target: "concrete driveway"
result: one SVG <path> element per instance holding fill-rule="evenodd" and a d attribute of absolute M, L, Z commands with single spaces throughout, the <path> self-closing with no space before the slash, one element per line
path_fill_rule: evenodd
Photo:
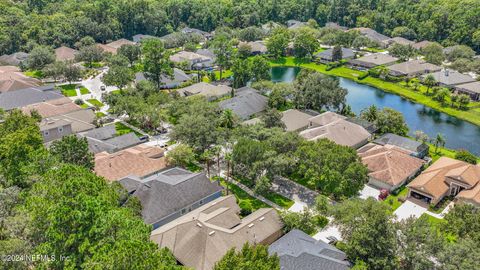
<path fill-rule="evenodd" d="M 374 198 L 374 199 L 378 200 L 378 196 L 380 195 L 380 190 L 379 190 L 368 185 L 365 185 L 363 189 L 360 192 L 360 193 L 359 197 L 362 199 L 366 199 L 370 197 Z"/>
<path fill-rule="evenodd" d="M 423 214 L 427 212 L 428 210 L 427 208 L 414 203 L 412 201 L 406 200 L 401 206 L 394 211 L 394 215 L 395 214 L 398 221 L 401 221 L 406 219 L 410 217 L 417 218 L 418 218 Z"/>
<path fill-rule="evenodd" d="M 323 229 L 313 236 L 313 238 L 317 240 L 321 240 L 327 243 L 330 241 L 326 237 L 333 236 L 338 240 L 342 240 L 341 234 L 338 227 L 336 225 L 332 224 L 331 223 L 333 221 L 332 218 L 328 218 L 330 223 Z"/>

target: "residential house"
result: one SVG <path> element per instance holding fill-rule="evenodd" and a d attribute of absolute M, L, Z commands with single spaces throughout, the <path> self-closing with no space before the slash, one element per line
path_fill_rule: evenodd
<path fill-rule="evenodd" d="M 214 52 L 212 50 L 208 49 L 199 49 L 195 52 L 198 54 L 206 57 L 210 59 L 211 60 L 206 61 L 201 63 L 201 69 L 211 69 L 215 66 L 216 56 Z"/>
<path fill-rule="evenodd" d="M 106 44 L 107 47 L 108 46 L 115 49 L 115 53 L 121 46 L 126 45 L 136 45 L 136 43 L 132 41 L 123 38 Z"/>
<path fill-rule="evenodd" d="M 212 38 L 213 36 L 211 33 L 194 28 L 186 27 L 185 27 L 179 31 L 181 32 L 181 33 L 189 35 L 194 34 L 202 36 L 204 39 L 208 40 Z"/>
<path fill-rule="evenodd" d="M 161 88 L 168 89 L 179 87 L 181 84 L 191 80 L 191 77 L 184 72 L 183 70 L 177 68 L 173 68 L 173 75 L 172 77 L 166 76 L 162 76 L 161 84 L 162 82 Z M 143 72 L 139 72 L 135 74 L 135 83 L 146 80 L 145 74 Z"/>
<path fill-rule="evenodd" d="M 163 149 L 159 147 L 145 145 L 144 143 L 136 146 L 132 147 L 113 153 L 102 152 L 95 155 L 95 166 L 94 170 L 96 174 L 105 178 L 110 181 L 116 181 L 131 175 L 134 175 L 141 178 L 151 175 L 164 169 L 167 167 Z"/>
<path fill-rule="evenodd" d="M 422 79 L 429 75 L 432 75 L 439 86 L 450 87 L 452 88 L 458 85 L 470 83 L 475 82 L 476 80 L 470 76 L 460 73 L 457 71 L 446 69 L 425 75 L 422 76 Z"/>
<path fill-rule="evenodd" d="M 64 136 L 73 134 L 72 127 L 72 122 L 64 119 L 50 119 L 46 118 L 41 121 L 39 128 L 44 142 L 47 143 L 60 139 Z"/>
<path fill-rule="evenodd" d="M 472 100 L 477 101 L 479 101 L 480 99 L 480 82 L 477 81 L 469 83 L 463 84 L 462 84 L 455 86 L 455 92 L 458 94 L 466 94 L 470 96 Z"/>
<path fill-rule="evenodd" d="M 369 184 L 377 188 L 392 191 L 397 189 L 416 176 L 423 166 L 425 161 L 409 154 L 410 153 L 394 146 L 389 145 L 385 146 L 370 143 L 360 148 L 357 152 L 362 159 L 362 163 L 368 168 Z"/>
<path fill-rule="evenodd" d="M 203 205 L 222 196 L 222 188 L 218 182 L 212 182 L 203 172 L 199 173 L 193 173 L 187 170 L 177 167 L 165 171 L 154 174 L 143 179 L 133 176 L 129 176 L 120 180 L 119 183 L 133 196 L 140 200 L 142 207 L 142 216 L 145 223 L 153 225 L 153 230 L 180 217 Z"/>
<path fill-rule="evenodd" d="M 276 28 L 281 27 L 281 25 L 275 22 L 271 21 L 266 23 L 265 23 L 261 25 L 262 31 L 263 29 L 266 34 L 267 34 L 271 32 L 272 30 Z"/>
<path fill-rule="evenodd" d="M 304 130 L 309 127 L 310 123 L 310 118 L 311 118 L 317 114 L 310 112 L 306 112 L 295 109 L 290 109 L 283 112 L 282 111 L 282 116 L 281 120 L 285 125 L 286 129 L 284 130 L 289 131 L 295 131 L 299 132 Z"/>
<path fill-rule="evenodd" d="M 266 109 L 268 105 L 268 98 L 262 95 L 257 91 L 249 87 L 244 87 L 239 89 L 235 90 L 235 96 L 230 99 L 224 100 L 219 103 L 219 107 L 225 110 L 230 109 L 243 120 L 249 119 L 253 115 L 258 114 Z"/>
<path fill-rule="evenodd" d="M 357 68 L 364 69 L 362 68 L 368 69 L 382 65 L 387 66 L 391 65 L 397 62 L 399 59 L 388 54 L 379 53 L 375 53 L 358 58 L 349 60 L 349 65 L 355 68 Z"/>
<path fill-rule="evenodd" d="M 117 49 L 109 46 L 105 44 L 97 43 L 98 44 L 94 44 L 99 48 L 105 53 L 115 54 L 117 53 Z"/>
<path fill-rule="evenodd" d="M 2 93 L 0 91 L 0 108 L 7 111 L 12 109 L 24 107 L 29 105 L 47 101 L 59 99 L 64 97 L 59 91 L 55 90 L 53 85 L 49 85 L 45 86 L 33 87 L 21 89 L 14 91 L 9 91 Z"/>
<path fill-rule="evenodd" d="M 331 48 L 324 51 L 318 53 L 313 56 L 322 63 L 326 63 L 334 61 L 334 58 L 333 54 L 334 48 Z M 356 53 L 352 50 L 348 48 L 343 48 L 342 46 L 341 51 L 341 58 L 336 60 L 335 61 L 344 60 L 349 60 L 354 58 Z"/>
<path fill-rule="evenodd" d="M 227 96 L 232 94 L 232 88 L 226 85 L 216 85 L 204 82 L 200 82 L 177 90 L 179 93 L 184 96 L 201 95 L 206 97 L 210 101 Z"/>
<path fill-rule="evenodd" d="M 40 127 L 48 130 L 53 126 L 63 126 L 62 130 L 58 132 L 53 132 L 49 131 L 49 136 L 43 136 L 45 137 L 59 139 L 63 136 L 86 131 L 95 128 L 93 124 L 95 117 L 95 115 L 92 109 L 84 109 L 72 102 L 72 100 L 65 97 L 57 98 L 26 105 L 20 108 L 25 114 L 29 114 L 33 111 L 37 111 L 44 120 L 40 123 Z M 67 122 L 69 126 L 68 128 L 65 127 Z M 61 136 L 58 138 L 55 136 Z"/>
<path fill-rule="evenodd" d="M 348 29 L 348 27 L 342 26 L 341 26 L 338 24 L 334 22 L 327 22 L 325 25 L 326 28 L 329 28 L 338 30 L 347 31 Z"/>
<path fill-rule="evenodd" d="M 306 22 L 302 22 L 297 20 L 288 20 L 286 23 L 288 29 L 296 29 L 306 26 L 307 24 Z"/>
<path fill-rule="evenodd" d="M 460 200 L 480 206 L 480 166 L 453 159 L 446 157 L 441 157 L 407 185 L 409 189 L 408 197 L 416 199 L 431 205 L 437 205 L 445 196 L 453 196 Z"/>
<path fill-rule="evenodd" d="M 142 143 L 138 136 L 133 132 L 121 135 L 117 134 L 116 126 L 113 124 L 111 125 L 107 125 L 103 127 L 93 129 L 89 131 L 85 132 L 79 134 L 79 136 L 87 139 L 88 143 L 88 147 L 91 152 L 95 154 L 102 152 L 113 153 L 124 149 L 129 148 Z"/>
<path fill-rule="evenodd" d="M 238 215 L 240 208 L 237 204 L 235 196 L 231 195 L 218 198 L 158 228 L 151 233 L 150 239 L 161 248 L 169 248 L 178 261 L 183 265 L 196 270 L 211 270 L 218 261 L 232 248 L 240 249 L 245 243 L 269 245 L 282 235 L 282 224 L 279 216 L 274 208 L 262 208 L 241 219 Z"/>
<path fill-rule="evenodd" d="M 5 54 L 5 55 L 0 56 L 0 65 L 20 66 L 23 63 L 28 59 L 28 54 L 24 52 L 18 52 L 8 55 Z"/>
<path fill-rule="evenodd" d="M 314 141 L 325 138 L 330 140 L 340 145 L 348 146 L 357 149 L 364 145 L 372 138 L 372 134 L 367 131 L 363 126 L 354 123 L 350 121 L 344 116 L 328 111 L 309 119 L 310 124 L 309 128 L 299 133 L 304 138 L 308 140 Z"/>
<path fill-rule="evenodd" d="M 258 55 L 267 53 L 267 51 L 268 51 L 264 41 L 254 41 L 252 42 L 240 42 L 239 46 L 240 45 L 247 45 L 250 47 L 250 51 L 252 55 Z"/>
<path fill-rule="evenodd" d="M 408 151 L 410 155 L 423 159 L 429 152 L 429 147 L 427 144 L 404 137 L 391 133 L 386 133 L 372 142 L 379 145 L 390 147 L 388 146 L 396 146 L 404 151 Z"/>
<path fill-rule="evenodd" d="M 271 255 L 277 255 L 280 260 L 280 270 L 343 270 L 350 269 L 350 264 L 347 260 L 346 254 L 335 247 L 320 240 L 316 240 L 302 231 L 294 229 L 270 245 L 268 250 Z"/>
<path fill-rule="evenodd" d="M 67 61 L 74 60 L 76 55 L 79 52 L 76 50 L 68 47 L 62 46 L 54 50 L 57 62 L 58 61 Z"/>
<path fill-rule="evenodd" d="M 4 92 L 14 91 L 27 88 L 36 87 L 40 85 L 40 80 L 27 76 L 22 73 L 18 67 L 12 66 L 0 66 L 0 93 L 6 93 Z"/>
<path fill-rule="evenodd" d="M 159 38 L 151 35 L 137 34 L 132 37 L 133 42 L 137 43 L 137 44 L 142 42 L 144 40 L 157 38 Z"/>
<path fill-rule="evenodd" d="M 209 64 L 213 63 L 211 58 L 204 55 L 198 54 L 194 52 L 182 51 L 170 56 L 170 61 L 171 61 L 177 64 L 186 63 L 187 63 L 188 67 L 188 69 L 202 69 L 207 67 L 203 65 L 207 63 Z"/>
<path fill-rule="evenodd" d="M 428 46 L 429 45 L 433 43 L 434 42 L 432 42 L 425 40 L 423 41 L 421 41 L 413 44 L 412 47 L 417 50 L 421 50 Z"/>
<path fill-rule="evenodd" d="M 350 30 L 358 31 L 364 36 L 365 36 L 371 40 L 381 45 L 382 45 L 386 44 L 384 42 L 387 40 L 391 39 L 391 38 L 382 34 L 381 34 L 374 30 L 370 28 L 361 27 L 359 28 L 354 28 Z"/>
<path fill-rule="evenodd" d="M 402 37 L 395 37 L 386 40 L 382 42 L 382 45 L 385 47 L 389 47 L 395 44 L 403 45 L 407 46 L 405 45 L 414 46 L 412 45 L 416 43 L 415 42 Z"/>
<path fill-rule="evenodd" d="M 426 62 L 423 60 L 413 60 L 404 62 L 392 65 L 387 67 L 389 70 L 389 74 L 393 76 L 401 76 L 414 77 L 433 72 L 441 71 L 439 70 L 443 69 L 439 66 Z"/>

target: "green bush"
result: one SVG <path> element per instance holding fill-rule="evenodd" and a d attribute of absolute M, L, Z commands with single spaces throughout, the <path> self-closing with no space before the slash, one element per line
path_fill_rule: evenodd
<path fill-rule="evenodd" d="M 246 216 L 252 213 L 252 208 L 253 210 L 251 203 L 248 201 L 241 201 L 239 204 L 240 209 L 241 207 L 240 215 L 242 216 Z"/>
<path fill-rule="evenodd" d="M 359 80 L 362 80 L 368 77 L 369 75 L 369 73 L 367 72 L 362 72 L 360 76 L 359 75 L 357 79 Z"/>

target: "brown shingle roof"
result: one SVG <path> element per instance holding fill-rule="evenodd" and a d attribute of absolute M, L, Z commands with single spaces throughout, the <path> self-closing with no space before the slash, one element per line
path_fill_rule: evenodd
<path fill-rule="evenodd" d="M 107 44 L 106 45 L 115 49 L 119 49 L 121 46 L 126 45 L 136 45 L 136 43 L 132 41 L 125 39 L 122 38 L 122 39 L 117 40 L 109 43 Z"/>
<path fill-rule="evenodd" d="M 477 204 L 475 205 L 480 206 L 480 184 L 478 184 L 472 189 L 466 189 L 461 191 L 457 196 L 459 199 L 467 202 Z"/>
<path fill-rule="evenodd" d="M 2 66 L 0 69 L 0 93 L 28 88 L 38 86 L 40 83 L 40 81 L 34 78 L 29 77 L 23 74 L 17 67 L 11 66 Z"/>
<path fill-rule="evenodd" d="M 395 147 L 389 147 L 372 144 L 368 144 L 357 151 L 359 155 L 362 159 L 362 161 L 368 168 L 369 172 L 369 176 L 393 186 L 396 186 L 402 183 L 409 177 L 416 173 L 423 166 L 424 162 L 423 160 L 412 156 L 405 152 Z"/>
<path fill-rule="evenodd" d="M 61 61 L 74 60 L 76 55 L 78 52 L 77 50 L 67 47 L 63 46 L 56 49 L 55 50 L 56 59 L 57 61 Z"/>
<path fill-rule="evenodd" d="M 313 116 L 311 115 L 295 109 L 290 109 L 283 112 L 281 120 L 285 124 L 286 128 L 286 131 L 295 131 L 300 130 L 306 128 L 309 124 L 309 119 Z"/>
<path fill-rule="evenodd" d="M 212 269 L 215 263 L 222 258 L 229 249 L 234 248 L 240 249 L 246 242 L 254 243 L 269 244 L 281 236 L 281 230 L 283 226 L 277 213 L 273 208 L 263 208 L 256 211 L 241 220 L 237 214 L 240 209 L 237 204 L 234 195 L 227 196 L 219 198 L 169 223 L 158 228 L 151 233 L 151 240 L 156 243 L 161 247 L 166 247 L 170 249 L 179 262 L 188 267 L 199 270 L 207 270 Z"/>
<path fill-rule="evenodd" d="M 30 114 L 31 110 L 35 110 L 43 117 L 49 117 L 61 114 L 64 114 L 83 109 L 77 105 L 68 98 L 64 97 L 65 98 L 61 98 L 47 101 L 33 104 L 26 106 L 20 109 L 26 114 Z"/>
<path fill-rule="evenodd" d="M 461 182 L 471 186 L 476 185 L 480 180 L 480 167 L 478 166 L 472 165 L 465 162 L 445 157 L 441 157 L 408 185 L 409 188 L 412 188 L 431 196 L 435 199 L 441 198 L 449 189 L 448 183 L 445 181 L 449 178 L 453 180 Z"/>
<path fill-rule="evenodd" d="M 166 160 L 164 156 L 164 150 L 158 147 L 142 145 L 139 145 L 111 154 L 104 152 L 99 153 L 95 155 L 95 166 L 94 171 L 100 176 L 102 176 L 111 181 L 115 181 L 130 175 L 134 175 L 139 177 L 143 177 L 164 169 L 166 166 Z"/>

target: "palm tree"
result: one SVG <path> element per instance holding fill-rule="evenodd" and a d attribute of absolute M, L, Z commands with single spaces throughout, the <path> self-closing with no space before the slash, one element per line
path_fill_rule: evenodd
<path fill-rule="evenodd" d="M 372 105 L 367 108 L 361 111 L 360 116 L 362 118 L 370 122 L 373 122 L 377 120 L 378 110 L 376 106 L 374 105 Z"/>
<path fill-rule="evenodd" d="M 428 96 L 430 88 L 434 86 L 437 83 L 435 77 L 433 75 L 429 74 L 430 75 L 427 75 L 423 81 L 423 82 L 427 87 L 427 91 L 426 93 Z"/>
<path fill-rule="evenodd" d="M 212 151 L 209 149 L 208 149 L 204 151 L 201 157 L 205 162 L 207 170 L 207 175 L 209 178 L 211 177 L 210 172 L 210 163 L 212 159 L 213 155 Z"/>
<path fill-rule="evenodd" d="M 443 147 L 444 146 L 446 142 L 445 139 L 442 134 L 438 133 L 437 134 L 434 142 L 435 146 L 435 150 L 436 154 L 438 152 L 438 148 L 439 146 Z"/>
<path fill-rule="evenodd" d="M 234 127 L 235 123 L 235 116 L 232 110 L 228 109 L 226 110 L 224 110 L 221 117 L 221 125 L 226 128 L 228 128 L 230 129 Z"/>
<path fill-rule="evenodd" d="M 458 100 L 458 95 L 454 94 L 456 95 L 451 95 L 451 107 L 455 107 L 455 104 Z"/>
<path fill-rule="evenodd" d="M 226 153 L 225 155 L 225 159 L 227 162 L 227 169 L 225 177 L 227 183 L 226 184 L 227 188 L 226 190 L 227 196 L 229 193 L 229 186 L 230 180 L 229 182 L 230 173 L 230 169 L 231 165 L 232 157 L 231 153 Z"/>

